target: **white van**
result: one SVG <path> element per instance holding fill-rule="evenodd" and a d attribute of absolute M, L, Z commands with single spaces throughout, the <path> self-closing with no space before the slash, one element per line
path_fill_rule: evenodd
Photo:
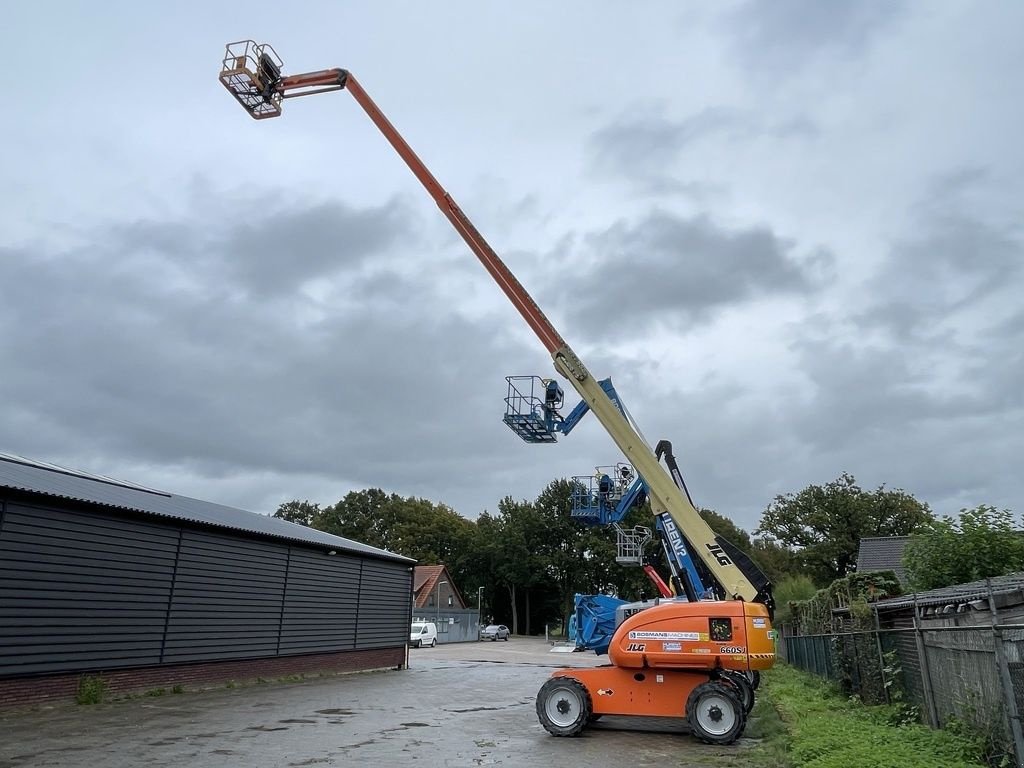
<path fill-rule="evenodd" d="M 436 624 L 432 622 L 416 622 L 411 625 L 410 640 L 410 646 L 417 647 L 425 646 L 434 647 L 437 642 L 437 631 Z"/>

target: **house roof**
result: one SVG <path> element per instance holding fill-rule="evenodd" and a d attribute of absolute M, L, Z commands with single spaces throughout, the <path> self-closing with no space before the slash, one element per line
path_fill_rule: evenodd
<path fill-rule="evenodd" d="M 414 592 L 419 592 L 425 587 L 429 587 L 427 591 L 432 590 L 446 569 L 444 565 L 417 565 L 414 570 Z"/>
<path fill-rule="evenodd" d="M 47 496 L 95 504 L 111 508 L 242 532 L 258 536 L 295 542 L 357 554 L 413 564 L 415 560 L 345 538 L 269 516 L 153 489 L 103 476 L 95 475 L 7 454 L 0 453 L 0 488 L 14 489 Z"/>
<path fill-rule="evenodd" d="M 861 573 L 873 571 L 892 570 L 902 584 L 907 584 L 908 580 L 902 562 L 903 553 L 910 536 L 889 536 L 887 537 L 864 537 L 860 541 L 857 563 L 857 572 Z"/>
<path fill-rule="evenodd" d="M 1007 595 L 1016 592 L 1024 592 L 1024 571 L 971 582 L 878 601 L 873 604 L 878 611 L 906 608 L 915 604 L 921 606 L 955 604 L 987 599 L 990 587 L 993 595 Z"/>
<path fill-rule="evenodd" d="M 418 565 L 414 567 L 413 589 L 415 600 L 415 607 L 421 608 L 426 606 L 430 596 L 442 581 L 447 581 L 448 586 L 459 601 L 461 606 L 465 607 L 466 603 L 462 596 L 460 591 L 444 565 Z"/>

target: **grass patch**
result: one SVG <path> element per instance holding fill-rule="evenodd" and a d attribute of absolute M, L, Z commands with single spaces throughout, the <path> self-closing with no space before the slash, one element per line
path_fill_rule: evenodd
<path fill-rule="evenodd" d="M 748 716 L 748 724 L 744 733 L 744 738 L 757 739 L 759 743 L 748 753 L 751 765 L 766 768 L 793 768 L 789 757 L 790 739 L 786 726 L 775 707 L 772 698 L 765 693 L 765 687 L 763 683 L 756 694 L 754 708 Z"/>
<path fill-rule="evenodd" d="M 79 678 L 76 696 L 76 702 L 81 705 L 89 705 L 101 703 L 103 701 L 106 691 L 106 682 L 100 677 L 86 675 Z"/>
<path fill-rule="evenodd" d="M 935 731 L 916 723 L 892 724 L 902 720 L 892 706 L 869 707 L 842 697 L 826 683 L 786 665 L 780 664 L 762 676 L 758 706 L 773 707 L 786 733 L 772 732 L 771 717 L 764 718 L 768 731 L 764 742 L 752 751 L 752 757 L 767 760 L 761 764 L 803 768 L 977 768 L 985 766 L 978 758 L 976 743 L 961 736 L 945 731 Z"/>
<path fill-rule="evenodd" d="M 162 696 L 166 694 L 166 689 L 162 687 L 155 688 L 145 691 L 145 695 L 149 697 L 157 697 Z"/>
<path fill-rule="evenodd" d="M 184 691 L 184 687 L 180 684 L 175 684 L 171 690 L 172 694 L 182 694 Z"/>

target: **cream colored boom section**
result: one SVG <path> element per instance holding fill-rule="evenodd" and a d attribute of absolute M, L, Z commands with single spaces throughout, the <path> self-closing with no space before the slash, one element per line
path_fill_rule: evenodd
<path fill-rule="evenodd" d="M 416 176 L 454 227 L 552 355 L 556 370 L 569 380 L 628 459 L 646 482 L 655 514 L 667 512 L 695 550 L 691 554 L 702 559 L 721 586 L 732 598 L 754 601 L 758 592 L 716 542 L 714 534 L 658 461 L 655 455 L 632 427 L 543 313 L 530 295 L 394 127 L 350 72 L 337 69 L 339 82 L 349 91 Z"/>
<path fill-rule="evenodd" d="M 565 346 L 553 353 L 555 369 L 570 381 L 623 453 L 647 484 L 651 503 L 655 515 L 667 512 L 692 546 L 691 555 L 701 558 L 716 579 L 731 597 L 749 601 L 755 600 L 758 592 L 741 571 L 717 544 L 714 533 L 674 482 L 648 446 L 624 417 L 599 384 L 569 347 Z"/>

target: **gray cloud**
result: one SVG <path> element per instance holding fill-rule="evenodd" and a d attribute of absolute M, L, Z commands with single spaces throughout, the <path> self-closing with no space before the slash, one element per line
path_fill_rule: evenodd
<path fill-rule="evenodd" d="M 501 424 L 504 364 L 525 368 L 532 356 L 510 337 L 506 317 L 466 318 L 438 293 L 439 284 L 384 268 L 367 269 L 356 257 L 393 239 L 391 215 L 322 205 L 312 216 L 290 214 L 275 221 L 281 238 L 287 230 L 288 253 L 318 253 L 298 269 L 305 278 L 343 271 L 325 297 L 315 302 L 296 289 L 302 277 L 290 275 L 272 284 L 284 267 L 269 262 L 276 252 L 261 240 L 253 244 L 261 253 L 246 285 L 274 291 L 239 294 L 225 279 L 226 266 L 252 252 L 237 246 L 252 235 L 229 222 L 209 232 L 210 222 L 140 222 L 95 229 L 73 248 L 42 251 L 23 248 L 0 250 L 0 283 L 19 286 L 0 307 L 0 324 L 5 330 L 0 433 L 16 438 L 7 447 L 28 456 L 63 457 L 55 446 L 153 465 L 182 467 L 203 477 L 229 477 L 239 473 L 334 478 L 343 494 L 349 481 L 363 487 L 378 485 L 442 499 L 467 498 L 501 452 L 519 448 Z M 339 266 L 328 265 L 326 232 L 338 235 Z M 173 252 L 192 243 L 191 257 Z M 513 454 L 499 463 L 519 467 Z"/>
<path fill-rule="evenodd" d="M 695 495 L 751 528 L 772 496 L 853 471 L 863 485 L 902 485 L 944 511 L 983 502 L 1020 508 L 1024 425 L 1020 245 L 1020 103 L 1011 98 L 1021 65 L 1020 5 L 740 0 L 681 11 L 676 3 L 647 4 L 624 14 L 593 14 L 586 4 L 526 7 L 463 3 L 446 15 L 410 4 L 409 24 L 393 25 L 378 5 L 319 4 L 319 25 L 295 26 L 278 41 L 290 71 L 349 63 L 517 273 L 597 375 L 611 374 L 648 436 L 673 438 Z M 532 498 L 552 477 L 581 473 L 618 455 L 593 419 L 556 447 L 522 445 L 500 422 L 505 373 L 552 373 L 549 358 L 348 95 L 298 100 L 278 122 L 248 122 L 215 80 L 228 9 L 197 32 L 194 18 L 212 19 L 211 4 L 134 4 L 130 14 L 85 6 L 46 16 L 44 4 L 20 3 L 5 17 L 9 30 L 45 28 L 50 42 L 76 61 L 76 78 L 63 76 L 64 57 L 38 57 L 32 36 L 9 35 L 10 83 L 4 102 L 15 119 L 1 122 L 6 194 L 0 212 L 1 449 L 265 511 L 291 496 L 330 502 L 351 488 L 372 486 L 447 501 L 469 516 L 506 494 Z M 391 29 L 393 46 L 355 35 L 338 62 L 322 32 L 352 26 Z M 120 84 L 100 101 L 80 82 L 100 82 L 115 71 Z M 436 89 L 409 75 L 430 60 Z M 464 42 L 438 57 L 435 43 L 455 34 Z M 480 25 L 502 29 L 500 37 L 460 34 Z M 254 17 L 277 13 L 276 5 L 255 3 Z M 543 77 L 522 77 L 523 55 Z M 181 84 L 173 99 L 153 82 Z"/>
<path fill-rule="evenodd" d="M 627 180 L 642 192 L 657 195 L 679 194 L 704 203 L 722 193 L 722 187 L 708 182 L 682 179 L 676 169 L 677 162 L 685 152 L 700 142 L 713 140 L 730 143 L 762 136 L 781 140 L 813 138 L 817 134 L 817 128 L 807 116 L 798 116 L 773 124 L 749 111 L 720 106 L 707 108 L 681 120 L 670 119 L 659 111 L 644 115 L 622 115 L 593 133 L 588 140 L 587 148 L 590 167 L 595 174 Z"/>
<path fill-rule="evenodd" d="M 846 58 L 861 54 L 874 36 L 903 14 L 903 2 L 873 2 L 869 0 L 848 0 L 844 2 L 821 2 L 817 0 L 778 0 L 771 2 L 746 1 L 723 20 L 735 37 L 736 48 L 740 56 L 750 69 L 792 74 L 816 63 L 822 56 L 831 55 Z"/>
<path fill-rule="evenodd" d="M 823 249 L 801 256 L 794 254 L 795 244 L 764 226 L 733 231 L 719 227 L 706 216 L 687 218 L 656 210 L 634 224 L 619 222 L 586 238 L 586 246 L 595 262 L 566 282 L 573 290 L 561 298 L 574 325 L 596 334 L 625 333 L 659 326 L 685 330 L 687 325 L 707 321 L 717 309 L 766 296 L 807 294 L 816 290 L 822 271 L 828 271 L 832 257 Z"/>
<path fill-rule="evenodd" d="M 868 284 L 869 309 L 852 317 L 862 327 L 883 329 L 902 344 L 915 340 L 940 344 L 956 343 L 951 324 L 960 313 L 985 309 L 990 319 L 989 323 L 997 327 L 1006 304 L 998 298 L 1010 286 L 1017 284 L 1024 273 L 1024 239 L 1014 221 L 1001 221 L 986 212 L 984 203 L 972 201 L 969 196 L 972 191 L 986 186 L 989 177 L 975 168 L 941 176 L 929 189 L 910 222 L 914 235 L 898 239 L 893 245 L 890 257 Z"/>
<path fill-rule="evenodd" d="M 928 189 L 906 224 L 914 236 L 899 238 L 861 294 L 866 310 L 844 314 L 838 309 L 799 330 L 791 345 L 811 391 L 788 405 L 787 426 L 815 462 L 830 461 L 834 467 L 861 468 L 879 479 L 926 491 L 936 507 L 947 513 L 982 502 L 1018 508 L 1024 484 L 1013 465 L 1024 452 L 1024 390 L 1024 315 L 1019 308 L 1019 287 L 1024 277 L 1024 238 L 1012 221 L 1001 221 L 984 201 L 991 180 L 988 175 L 971 171 L 944 175 Z"/>
<path fill-rule="evenodd" d="M 220 249 L 228 263 L 232 265 L 238 277 L 257 293 L 266 294 L 290 290 L 312 278 L 325 276 L 356 265 L 369 256 L 383 251 L 409 235 L 409 212 L 395 202 L 375 208 L 355 210 L 335 201 L 310 207 L 287 210 L 271 204 L 266 211 L 259 207 L 253 212 L 256 223 L 236 226 L 227 233 Z"/>
<path fill-rule="evenodd" d="M 355 209 L 338 201 L 328 201 L 285 204 L 281 195 L 268 194 L 240 199 L 204 199 L 194 196 L 187 218 L 166 221 L 142 220 L 115 223 L 105 230 L 101 246 L 94 232 L 84 234 L 94 239 L 93 249 L 108 249 L 114 259 L 103 259 L 104 265 L 122 271 L 161 269 L 165 274 L 176 273 L 183 279 L 194 273 L 215 281 L 207 284 L 211 288 L 217 284 L 263 297 L 287 295 L 309 281 L 346 272 L 356 272 L 366 260 L 410 241 L 410 210 L 396 199 L 374 208 Z M 93 254 L 81 253 L 71 258 L 91 259 Z"/>

